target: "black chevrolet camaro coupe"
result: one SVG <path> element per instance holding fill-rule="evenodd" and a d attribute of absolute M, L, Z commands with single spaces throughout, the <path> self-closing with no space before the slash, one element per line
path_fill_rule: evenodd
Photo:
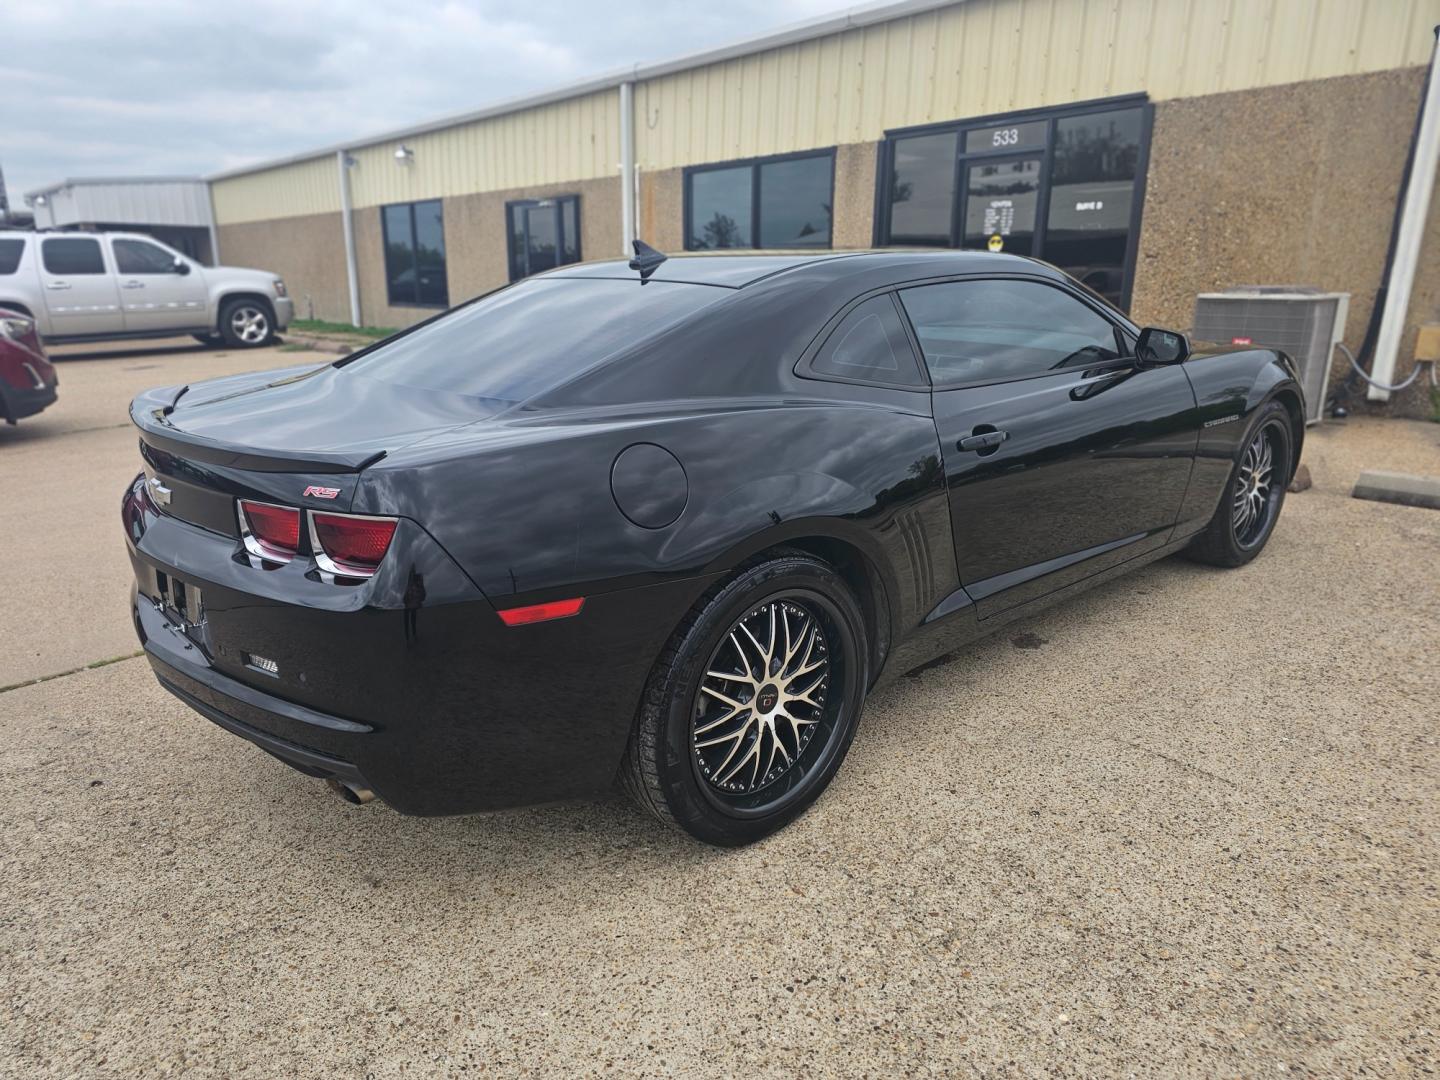
<path fill-rule="evenodd" d="M 359 802 L 375 794 L 405 814 L 455 814 L 599 794 L 619 781 L 642 807 L 704 841 L 732 846 L 766 836 L 803 812 L 841 767 L 870 688 L 1043 606 L 1176 551 L 1224 567 L 1253 559 L 1273 530 L 1304 434 L 1301 394 L 1290 359 L 1266 348 L 1192 350 L 1181 334 L 1138 327 L 1056 269 L 1021 257 L 964 252 L 662 257 L 644 250 L 636 260 L 571 266 L 497 291 L 331 364 L 148 391 L 131 405 L 145 468 L 123 497 L 123 520 L 135 575 L 134 624 L 161 684 L 204 716 Z"/>

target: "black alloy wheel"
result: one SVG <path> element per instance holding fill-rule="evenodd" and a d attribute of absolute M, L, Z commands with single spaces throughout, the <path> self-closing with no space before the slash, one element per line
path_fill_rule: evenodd
<path fill-rule="evenodd" d="M 1272 533 L 1282 508 L 1287 486 L 1293 471 L 1291 458 L 1294 442 L 1290 415 L 1282 404 L 1272 401 L 1261 409 L 1246 434 L 1223 498 L 1207 528 L 1199 535 L 1187 553 L 1196 560 L 1220 566 L 1233 567 L 1249 562 L 1263 549 Z"/>
<path fill-rule="evenodd" d="M 779 829 L 799 815 L 829 783 L 847 751 L 859 719 L 867 679 L 865 629 L 859 606 L 845 581 L 828 565 L 804 553 L 784 551 L 744 568 L 735 578 L 704 596 L 667 645 L 651 677 L 622 772 L 622 781 L 632 798 L 662 820 L 708 843 L 730 846 L 751 842 Z"/>

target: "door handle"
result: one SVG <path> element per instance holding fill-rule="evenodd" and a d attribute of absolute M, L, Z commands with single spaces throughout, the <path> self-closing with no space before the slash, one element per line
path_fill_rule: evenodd
<path fill-rule="evenodd" d="M 144 288 L 144 283 L 137 280 L 130 280 L 123 283 L 123 287 L 127 289 L 133 289 Z"/>
<path fill-rule="evenodd" d="M 55 281 L 46 283 L 46 289 L 57 290 L 67 290 L 71 288 L 70 283 L 59 281 Z"/>
<path fill-rule="evenodd" d="M 1008 432 L 1000 430 L 992 430 L 962 438 L 957 442 L 957 449 L 964 451 L 980 451 L 995 448 L 1008 439 Z"/>

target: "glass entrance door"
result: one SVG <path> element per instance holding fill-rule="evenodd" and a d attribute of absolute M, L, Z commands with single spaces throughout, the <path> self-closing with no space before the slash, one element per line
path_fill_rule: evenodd
<path fill-rule="evenodd" d="M 1023 255 L 1034 255 L 1041 179 L 1042 158 L 1039 154 L 1022 157 L 991 159 L 969 165 L 965 171 L 964 222 L 961 247 Z"/>

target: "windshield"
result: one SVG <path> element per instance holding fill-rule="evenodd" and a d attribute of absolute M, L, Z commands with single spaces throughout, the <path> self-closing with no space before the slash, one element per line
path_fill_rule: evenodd
<path fill-rule="evenodd" d="M 547 390 L 728 295 L 731 290 L 691 284 L 617 279 L 557 279 L 529 280 L 486 297 L 340 366 L 345 371 L 401 385 L 515 403 Z"/>

